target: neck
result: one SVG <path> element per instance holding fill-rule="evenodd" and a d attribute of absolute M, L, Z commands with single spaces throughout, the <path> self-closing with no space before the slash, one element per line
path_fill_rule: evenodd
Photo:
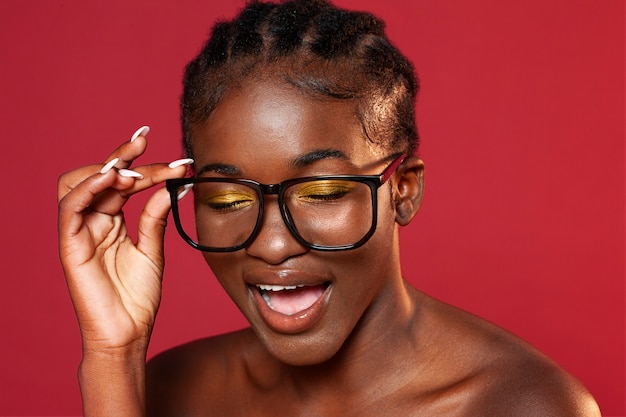
<path fill-rule="evenodd" d="M 368 308 L 350 336 L 336 355 L 327 362 L 317 365 L 302 367 L 289 367 L 285 373 L 292 382 L 295 389 L 307 394 L 322 390 L 331 393 L 344 393 L 348 390 L 353 391 L 352 395 L 359 395 L 369 398 L 381 394 L 380 387 L 394 391 L 396 386 L 402 383 L 403 366 L 399 362 L 404 358 L 414 356 L 417 350 L 415 343 L 415 328 L 418 317 L 419 308 L 415 302 L 414 291 L 398 274 L 398 279 L 393 280 L 372 305 Z M 373 380 L 379 381 L 387 379 L 386 384 L 371 384 Z M 368 393 L 376 385 L 377 393 Z"/>

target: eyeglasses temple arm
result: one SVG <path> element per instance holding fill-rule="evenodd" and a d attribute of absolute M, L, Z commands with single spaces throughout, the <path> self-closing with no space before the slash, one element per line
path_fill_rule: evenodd
<path fill-rule="evenodd" d="M 381 175 L 381 183 L 385 183 L 393 174 L 396 170 L 399 165 L 404 161 L 406 157 L 406 156 L 405 152 L 398 157 L 385 169 Z"/>

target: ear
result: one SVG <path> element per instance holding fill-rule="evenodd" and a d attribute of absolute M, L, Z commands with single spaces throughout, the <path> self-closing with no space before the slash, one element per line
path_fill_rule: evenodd
<path fill-rule="evenodd" d="M 396 222 L 403 226 L 408 225 L 418 211 L 420 207 L 423 195 L 424 185 L 424 164 L 418 157 L 408 157 L 401 164 L 394 175 L 396 179 L 396 186 L 394 192 L 394 200 L 396 215 Z"/>

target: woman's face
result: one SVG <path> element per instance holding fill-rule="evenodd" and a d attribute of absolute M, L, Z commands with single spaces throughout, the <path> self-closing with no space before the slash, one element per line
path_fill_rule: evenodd
<path fill-rule="evenodd" d="M 340 348 L 363 317 L 375 314 L 393 302 L 388 287 L 400 277 L 394 208 L 390 202 L 389 186 L 385 185 L 378 189 L 378 223 L 376 232 L 366 244 L 358 249 L 336 252 L 322 252 L 306 248 L 293 237 L 281 217 L 276 196 L 266 196 L 261 231 L 247 248 L 231 253 L 203 253 L 207 262 L 224 288 L 250 322 L 251 326 L 269 351 L 283 362 L 300 365 L 320 363 L 332 357 Z M 274 184 L 288 179 L 316 175 L 343 174 L 380 174 L 389 162 L 389 153 L 368 142 L 355 113 L 355 104 L 348 100 L 316 100 L 288 86 L 269 81 L 248 81 L 239 89 L 227 93 L 205 123 L 192 130 L 193 157 L 196 171 L 204 169 L 203 176 L 251 179 L 266 184 Z"/>

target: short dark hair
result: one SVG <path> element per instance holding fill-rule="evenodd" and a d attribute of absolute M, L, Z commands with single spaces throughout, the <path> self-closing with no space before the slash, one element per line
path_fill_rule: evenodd
<path fill-rule="evenodd" d="M 206 120 L 229 88 L 237 88 L 247 78 L 268 74 L 315 97 L 335 99 L 353 99 L 356 103 L 356 110 L 365 135 L 371 141 L 391 150 L 416 154 L 418 137 L 415 119 L 415 99 L 419 86 L 412 64 L 389 40 L 384 33 L 384 22 L 369 13 L 349 11 L 335 7 L 325 0 L 291 0 L 278 3 L 251 0 L 234 20 L 218 22 L 213 28 L 210 37 L 198 55 L 186 66 L 181 104 L 181 115 L 184 151 L 191 156 L 191 128 Z"/>

